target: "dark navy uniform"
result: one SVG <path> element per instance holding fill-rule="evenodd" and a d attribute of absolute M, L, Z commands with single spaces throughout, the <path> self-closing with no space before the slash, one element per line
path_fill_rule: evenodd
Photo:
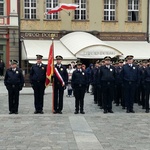
<path fill-rule="evenodd" d="M 140 80 L 140 75 L 138 66 L 137 66 L 133 64 L 131 64 L 131 67 L 129 64 L 125 64 L 122 68 L 121 72 L 121 76 L 123 83 L 124 92 L 124 96 L 125 104 L 127 108 L 127 113 L 132 112 L 134 113 L 133 108 L 133 106 L 135 94 L 136 89 L 139 84 Z"/>
<path fill-rule="evenodd" d="M 100 75 L 101 83 L 103 94 L 103 101 L 104 113 L 111 112 L 109 113 L 113 113 L 112 108 L 112 103 L 114 95 L 114 91 L 115 79 L 116 74 L 115 69 L 115 67 L 110 65 L 108 67 L 105 65 L 103 66 L 101 66 L 100 69 Z"/>
<path fill-rule="evenodd" d="M 145 78 L 145 74 L 146 66 L 142 66 L 141 68 L 140 66 L 140 78 L 141 76 L 140 85 L 140 93 L 139 91 L 140 96 L 138 97 L 140 97 L 140 101 L 142 105 L 142 109 L 146 108 L 145 107 L 145 89 L 146 91 L 145 86 L 145 80 L 144 82 Z"/>
<path fill-rule="evenodd" d="M 55 72 L 54 77 L 54 109 L 55 113 L 62 113 L 63 105 L 63 99 L 64 91 L 66 88 L 66 87 L 68 80 L 68 74 L 66 68 L 66 67 L 61 64 L 59 65 L 55 64 L 55 69 L 56 67 L 58 71 L 64 82 L 64 87 L 61 82 L 57 76 Z"/>
<path fill-rule="evenodd" d="M 144 73 L 143 82 L 145 83 L 143 83 L 145 87 L 145 103 L 144 106 L 145 104 L 146 113 L 149 113 L 149 102 L 150 88 L 150 66 L 149 66 L 147 67 L 146 68 Z"/>
<path fill-rule="evenodd" d="M 13 70 L 12 68 L 8 68 L 10 69 L 7 69 L 4 80 L 4 83 L 8 91 L 9 107 L 10 114 L 14 113 L 16 114 L 18 113 L 19 99 L 19 91 L 22 90 L 24 83 L 24 79 L 21 69 L 17 68 L 16 68 Z"/>
<path fill-rule="evenodd" d="M 75 101 L 75 113 L 76 115 L 79 111 L 80 109 L 80 113 L 84 114 L 84 97 L 86 90 L 86 88 L 88 83 L 87 76 L 85 71 L 81 69 L 76 69 L 73 73 L 72 78 L 72 82 L 71 80 L 72 87 L 74 91 Z"/>
<path fill-rule="evenodd" d="M 45 65 L 41 63 L 39 64 L 37 64 L 33 65 L 30 71 L 30 82 L 34 91 L 34 99 L 35 113 L 43 113 L 43 109 L 44 97 L 45 86 L 46 74 L 46 65 Z"/>
<path fill-rule="evenodd" d="M 120 102 L 121 103 L 123 110 L 125 107 L 125 103 L 123 97 L 123 93 L 122 80 L 120 75 L 121 73 L 122 67 L 118 66 L 116 69 L 116 99 L 115 103 L 116 101 L 116 106 L 119 106 Z"/>

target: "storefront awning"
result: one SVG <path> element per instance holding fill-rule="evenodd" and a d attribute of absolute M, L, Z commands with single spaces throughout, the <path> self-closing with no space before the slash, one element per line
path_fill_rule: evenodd
<path fill-rule="evenodd" d="M 49 53 L 50 46 L 52 42 L 53 41 L 47 40 L 24 40 L 22 43 L 22 60 L 28 60 L 30 64 L 31 63 L 34 63 L 36 59 L 36 54 L 44 55 L 43 56 L 43 63 L 47 64 L 48 57 Z M 66 64 L 70 63 L 73 59 L 75 62 L 76 58 L 60 41 L 54 41 L 54 59 L 55 57 L 55 56 L 60 55 L 64 58 L 63 63 Z"/>
<path fill-rule="evenodd" d="M 134 59 L 149 59 L 150 57 L 150 44 L 148 42 L 144 41 L 105 41 L 107 44 L 117 49 L 123 53 L 122 58 L 124 58 L 128 55 L 133 55 L 134 57 Z"/>

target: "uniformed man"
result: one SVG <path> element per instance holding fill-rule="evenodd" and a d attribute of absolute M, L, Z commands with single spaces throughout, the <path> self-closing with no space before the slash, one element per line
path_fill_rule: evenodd
<path fill-rule="evenodd" d="M 146 111 L 144 112 L 149 113 L 149 102 L 150 88 L 150 66 L 147 66 L 146 68 L 146 64 L 145 65 L 145 70 L 143 67 L 144 70 L 142 74 L 142 80 L 143 92 L 145 93 L 142 93 L 146 96 L 145 97 L 144 96 L 142 100 L 144 101 L 143 104 L 144 104 L 143 109 L 146 109 Z M 144 63 L 146 63 L 147 63 L 145 60 Z"/>
<path fill-rule="evenodd" d="M 119 106 L 120 102 L 121 104 L 123 109 L 125 109 L 125 104 L 123 98 L 123 93 L 122 80 L 120 74 L 122 69 L 123 63 L 122 59 L 121 61 L 120 59 L 119 62 L 118 67 L 116 67 L 116 102 L 115 100 L 116 106 Z"/>
<path fill-rule="evenodd" d="M 56 57 L 57 64 L 56 62 L 55 66 L 54 81 L 54 112 L 52 113 L 56 114 L 57 113 L 62 114 L 63 106 L 63 99 L 64 91 L 66 88 L 68 80 L 68 74 L 65 66 L 63 66 L 61 62 L 62 62 L 63 57 L 59 55 L 57 56 Z"/>
<path fill-rule="evenodd" d="M 100 60 L 96 61 L 95 65 L 91 73 L 91 83 L 93 86 L 94 99 L 94 103 L 97 104 L 98 104 L 99 99 L 99 95 L 100 87 L 99 89 L 100 86 L 98 81 L 99 77 L 98 79 L 99 75 L 100 68 L 99 70 L 100 63 L 99 65 L 100 62 L 98 61 Z"/>
<path fill-rule="evenodd" d="M 105 60 L 105 65 L 101 66 L 100 69 L 100 76 L 101 84 L 103 92 L 103 101 L 104 113 L 113 113 L 112 108 L 112 104 L 114 93 L 115 77 L 116 76 L 115 67 L 111 65 L 111 57 L 107 56 L 103 59 Z"/>
<path fill-rule="evenodd" d="M 140 75 L 138 66 L 134 65 L 133 62 L 133 57 L 132 55 L 128 55 L 126 58 L 126 63 L 122 68 L 121 72 L 121 76 L 123 84 L 124 92 L 124 97 L 125 103 L 127 110 L 126 112 L 129 113 L 135 113 L 135 111 L 133 109 L 134 100 L 136 88 L 137 88 L 140 82 Z"/>
<path fill-rule="evenodd" d="M 17 66 L 18 62 L 17 60 L 11 60 L 10 63 L 11 65 L 9 69 L 7 69 L 4 80 L 4 83 L 8 91 L 8 95 L 9 107 L 9 114 L 18 114 L 19 98 L 19 91 L 22 90 L 24 83 L 24 79 L 21 69 L 20 70 Z"/>
<path fill-rule="evenodd" d="M 86 71 L 81 69 L 82 65 L 81 61 L 80 63 L 79 61 L 77 64 L 77 67 L 75 71 L 73 72 L 71 84 L 72 84 L 72 87 L 74 91 L 75 101 L 75 110 L 74 114 L 78 114 L 79 113 L 79 109 L 81 114 L 85 114 L 84 109 L 84 98 L 85 94 L 88 81 L 87 78 Z"/>
<path fill-rule="evenodd" d="M 142 104 L 142 109 L 145 109 L 145 89 L 146 91 L 145 86 L 145 80 L 144 82 L 145 78 L 144 80 L 145 76 L 145 71 L 147 67 L 147 60 L 142 60 L 142 66 L 140 68 L 140 74 L 141 78 L 140 87 L 140 91 L 139 92 L 140 96 L 139 96 L 141 104 Z"/>
<path fill-rule="evenodd" d="M 35 112 L 34 112 L 35 114 L 39 113 L 41 114 L 45 113 L 43 111 L 44 95 L 45 88 L 46 72 L 46 64 L 45 66 L 42 62 L 42 57 L 44 56 L 40 55 L 36 55 L 37 63 L 32 66 L 30 72 L 30 82 L 32 87 L 34 91 L 34 102 Z"/>

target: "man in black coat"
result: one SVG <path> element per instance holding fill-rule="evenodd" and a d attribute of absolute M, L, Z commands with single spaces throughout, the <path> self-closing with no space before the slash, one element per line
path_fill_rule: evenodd
<path fill-rule="evenodd" d="M 42 57 L 44 56 L 40 55 L 36 55 L 37 57 L 37 63 L 32 66 L 30 72 L 30 82 L 32 87 L 34 91 L 34 100 L 35 112 L 34 112 L 35 114 L 39 113 L 41 114 L 45 113 L 43 111 L 44 95 L 45 88 L 46 72 L 46 64 L 45 66 L 42 62 Z"/>
<path fill-rule="evenodd" d="M 135 92 L 138 86 L 139 86 L 140 80 L 140 74 L 138 66 L 133 64 L 133 57 L 132 55 L 128 55 L 126 58 L 126 63 L 122 68 L 121 72 L 122 84 L 123 82 L 124 96 L 125 104 L 127 108 L 127 113 L 135 113 L 134 109 L 133 111 L 133 106 L 134 102 Z"/>
<path fill-rule="evenodd" d="M 81 68 L 82 67 L 82 63 L 80 62 L 77 63 L 77 67 L 76 69 L 73 73 L 72 75 L 72 79 L 71 84 L 74 92 L 75 100 L 75 110 L 74 114 L 78 114 L 79 113 L 79 109 L 81 114 L 85 114 L 84 109 L 84 98 L 86 90 L 86 89 L 88 82 L 87 75 L 84 69 L 83 71 Z"/>
<path fill-rule="evenodd" d="M 19 98 L 19 91 L 22 90 L 24 83 L 24 79 L 21 69 L 17 67 L 18 61 L 14 60 L 11 60 L 10 63 L 11 63 L 11 67 L 8 69 L 7 69 L 4 79 L 4 83 L 8 91 L 8 95 L 9 107 L 9 112 L 10 110 L 9 114 L 18 114 Z"/>
<path fill-rule="evenodd" d="M 100 77 L 102 89 L 103 97 L 103 101 L 104 113 L 110 112 L 108 113 L 113 113 L 112 108 L 112 103 L 114 96 L 114 90 L 115 80 L 116 76 L 115 67 L 111 65 L 111 57 L 107 56 L 103 59 L 105 60 L 105 65 L 104 65 L 100 67 Z"/>
<path fill-rule="evenodd" d="M 62 65 L 61 62 L 63 58 L 63 57 L 58 55 L 57 57 L 56 55 L 56 59 L 57 63 L 55 64 L 54 79 L 54 112 L 52 113 L 56 114 L 57 113 L 62 114 L 63 104 L 63 99 L 64 91 L 66 88 L 66 87 L 68 80 L 68 74 L 65 66 Z"/>

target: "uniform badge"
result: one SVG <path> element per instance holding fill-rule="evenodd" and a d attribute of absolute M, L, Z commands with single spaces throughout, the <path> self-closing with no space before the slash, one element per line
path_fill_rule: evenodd
<path fill-rule="evenodd" d="M 82 76 L 83 75 L 86 73 L 82 72 Z"/>
<path fill-rule="evenodd" d="M 110 69 L 110 71 L 113 71 L 113 69 Z"/>
<path fill-rule="evenodd" d="M 16 75 L 17 74 L 20 72 L 16 71 Z"/>
<path fill-rule="evenodd" d="M 132 68 L 135 69 L 135 67 Z"/>
<path fill-rule="evenodd" d="M 59 69 L 62 71 L 63 71 L 63 68 Z"/>
<path fill-rule="evenodd" d="M 44 67 L 41 68 L 44 70 Z"/>

